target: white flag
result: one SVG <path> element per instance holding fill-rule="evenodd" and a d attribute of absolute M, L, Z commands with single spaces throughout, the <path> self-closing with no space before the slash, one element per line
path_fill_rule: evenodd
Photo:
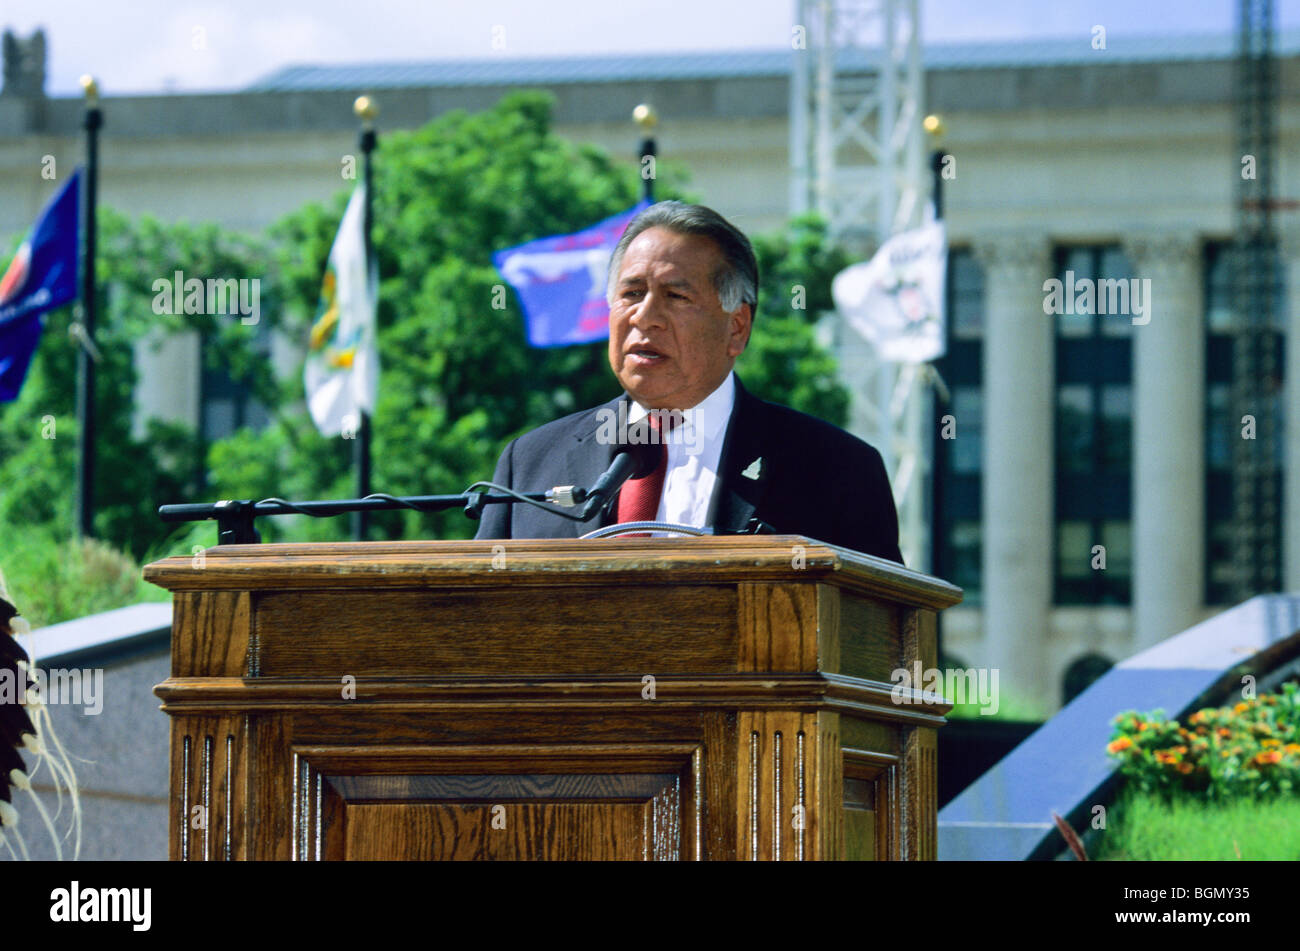
<path fill-rule="evenodd" d="M 367 268 L 364 228 L 365 186 L 357 186 L 349 202 L 330 253 L 315 322 L 312 326 L 304 375 L 308 406 L 314 423 L 323 435 L 336 435 L 346 430 L 356 433 L 362 412 L 372 413 L 376 402 L 379 366 L 375 330 L 376 290 L 372 267 Z"/>
<path fill-rule="evenodd" d="M 832 285 L 832 294 L 837 308 L 854 328 L 873 344 L 882 360 L 889 362 L 922 363 L 941 357 L 945 351 L 944 306 L 946 262 L 946 237 L 943 222 L 933 221 L 913 230 L 898 234 L 885 241 L 870 261 L 851 266 L 836 276 Z"/>

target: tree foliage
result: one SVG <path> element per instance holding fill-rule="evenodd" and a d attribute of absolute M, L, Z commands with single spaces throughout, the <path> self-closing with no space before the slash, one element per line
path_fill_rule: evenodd
<path fill-rule="evenodd" d="M 532 92 L 510 94 L 486 112 L 444 114 L 420 129 L 383 134 L 375 158 L 373 217 L 380 286 L 378 315 L 381 379 L 373 427 L 373 488 L 394 495 L 456 492 L 489 475 L 506 440 L 552 419 L 604 401 L 619 393 L 603 343 L 555 349 L 529 348 L 517 299 L 508 292 L 504 310 L 492 306 L 502 280 L 490 261 L 493 252 L 543 236 L 579 230 L 635 204 L 641 181 L 599 149 L 566 141 L 551 131 L 551 97 Z M 320 498 L 353 496 L 352 441 L 319 436 L 304 409 L 300 349 L 294 370 L 277 380 L 265 350 L 266 332 L 277 330 L 289 341 L 304 341 L 315 310 L 325 261 L 354 182 L 343 182 L 332 202 L 309 204 L 275 223 L 264 237 L 239 236 L 209 224 L 164 225 L 147 218 L 133 221 L 102 211 L 99 276 L 105 295 L 100 319 L 98 529 L 102 535 L 141 558 L 169 533 L 152 512 L 161 503 L 206 498 Z M 815 340 L 814 321 L 829 304 L 830 277 L 845 264 L 816 219 L 806 217 L 775 236 L 753 236 L 762 276 L 759 317 L 738 371 L 753 392 L 842 424 L 848 397 L 836 379 L 833 359 Z M 49 316 L 46 333 L 21 398 L 0 410 L 0 524 L 18 525 L 29 519 L 70 526 L 75 462 L 74 353 L 66 338 L 71 307 Z M 222 370 L 255 394 L 272 418 L 261 432 L 244 429 L 207 447 L 190 427 L 154 422 L 139 439 L 132 434 L 133 345 L 187 330 L 198 330 L 208 367 Z M 261 327 L 245 326 L 234 316 L 166 316 L 152 312 L 153 282 L 179 270 L 187 276 L 261 279 Z M 454 511 L 438 515 L 382 513 L 374 518 L 374 537 L 465 537 L 475 524 Z M 347 520 L 292 517 L 260 522 L 265 538 L 346 538 Z M 661 161 L 657 198 L 683 198 L 684 171 Z M 42 440 L 37 425 L 47 413 L 58 419 L 58 439 Z"/>

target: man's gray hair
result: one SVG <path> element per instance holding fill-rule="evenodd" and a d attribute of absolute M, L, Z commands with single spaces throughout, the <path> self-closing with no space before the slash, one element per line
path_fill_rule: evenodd
<path fill-rule="evenodd" d="M 645 209 L 630 222 L 610 258 L 607 280 L 607 301 L 612 308 L 615 298 L 615 284 L 626 249 L 640 233 L 652 227 L 660 227 L 680 234 L 699 235 L 709 238 L 718 246 L 723 258 L 723 264 L 712 277 L 722 310 L 732 314 L 744 303 L 748 303 L 756 315 L 758 273 L 757 262 L 751 243 L 743 233 L 715 211 L 705 206 L 687 204 L 677 201 L 661 201 Z"/>

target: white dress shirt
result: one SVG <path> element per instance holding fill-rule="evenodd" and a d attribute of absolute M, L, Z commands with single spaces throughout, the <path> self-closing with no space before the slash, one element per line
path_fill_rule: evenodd
<path fill-rule="evenodd" d="M 697 406 L 684 411 L 682 421 L 673 427 L 666 436 L 668 455 L 664 484 L 656 520 L 703 528 L 712 524 L 722 447 L 735 402 L 734 373 L 729 373 L 722 383 Z M 628 413 L 628 424 L 636 423 L 648 415 L 649 409 L 633 401 Z"/>

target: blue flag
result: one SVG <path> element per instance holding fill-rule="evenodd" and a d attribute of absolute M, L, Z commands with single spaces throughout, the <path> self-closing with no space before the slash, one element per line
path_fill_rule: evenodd
<path fill-rule="evenodd" d="M 79 169 L 46 206 L 0 281 L 0 402 L 14 400 L 18 395 L 43 328 L 43 314 L 75 298 L 77 293 L 78 238 L 80 175 Z"/>
<path fill-rule="evenodd" d="M 607 270 L 610 256 L 630 221 L 651 203 L 643 200 L 630 209 L 574 234 L 546 237 L 495 253 L 492 260 L 505 279 L 517 292 L 525 315 L 529 344 L 535 347 L 552 347 L 587 343 L 607 338 L 609 313 L 606 297 Z"/>

